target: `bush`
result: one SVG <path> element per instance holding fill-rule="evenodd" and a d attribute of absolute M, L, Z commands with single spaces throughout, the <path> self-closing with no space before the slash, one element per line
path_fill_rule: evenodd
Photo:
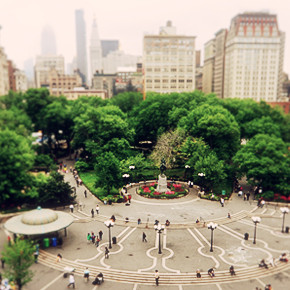
<path fill-rule="evenodd" d="M 82 161 L 77 161 L 75 164 L 75 169 L 78 171 L 83 172 L 89 169 L 89 166 L 86 162 Z"/>

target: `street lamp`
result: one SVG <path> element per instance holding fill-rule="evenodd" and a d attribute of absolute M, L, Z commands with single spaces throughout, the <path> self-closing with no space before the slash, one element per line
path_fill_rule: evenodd
<path fill-rule="evenodd" d="M 128 183 L 128 180 L 130 176 L 129 174 L 123 174 L 122 177 L 123 177 L 126 184 Z"/>
<path fill-rule="evenodd" d="M 261 222 L 261 218 L 259 217 L 252 217 L 252 220 L 255 225 L 254 236 L 253 244 L 256 244 L 256 232 L 257 224 Z"/>
<path fill-rule="evenodd" d="M 134 170 L 136 168 L 134 167 L 136 166 L 133 165 L 129 166 L 129 169 L 132 171 Z M 132 174 L 132 182 L 134 182 L 134 176 L 133 171 Z"/>
<path fill-rule="evenodd" d="M 187 176 L 187 172 L 190 168 L 190 166 L 189 165 L 185 165 L 185 169 L 184 178 L 188 177 Z"/>
<path fill-rule="evenodd" d="M 208 229 L 212 230 L 211 231 L 211 245 L 210 252 L 213 252 L 213 232 L 217 227 L 218 225 L 216 223 L 210 222 L 211 223 L 207 224 Z"/>
<path fill-rule="evenodd" d="M 111 227 L 115 226 L 114 225 L 114 222 L 112 220 L 108 220 L 104 222 L 104 223 L 108 229 L 109 231 L 109 246 L 110 250 L 112 248 L 111 239 Z"/>
<path fill-rule="evenodd" d="M 289 210 L 289 208 L 285 207 L 284 207 L 280 208 L 280 209 L 283 215 L 282 231 L 283 234 L 284 232 L 284 227 L 285 215 L 288 214 Z"/>
<path fill-rule="evenodd" d="M 202 185 L 201 188 L 204 192 L 203 183 L 204 185 L 203 181 L 203 177 L 205 177 L 205 173 L 201 173 L 203 172 L 199 173 L 198 172 L 198 177 L 199 175 L 202 179 L 201 178 L 202 183 L 201 181 Z"/>
<path fill-rule="evenodd" d="M 160 224 L 159 222 L 158 225 L 155 225 L 154 228 L 157 233 L 158 231 L 159 237 L 159 249 L 158 254 L 162 254 L 161 247 L 161 234 L 165 227 L 165 226 Z"/>

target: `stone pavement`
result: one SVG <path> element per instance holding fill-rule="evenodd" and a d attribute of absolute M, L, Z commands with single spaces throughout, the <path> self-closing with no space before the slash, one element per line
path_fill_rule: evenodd
<path fill-rule="evenodd" d="M 290 263 L 281 263 L 277 262 L 277 266 L 271 267 L 267 270 L 258 267 L 258 263 L 262 259 L 278 258 L 283 251 L 289 253 L 290 234 L 281 234 L 282 217 L 278 207 L 266 206 L 258 209 L 254 200 L 246 201 L 234 194 L 230 201 L 226 202 L 225 207 L 221 207 L 219 203 L 198 199 L 196 190 L 192 190 L 188 196 L 180 199 L 168 200 L 151 200 L 136 195 L 134 187 L 129 190 L 133 197 L 130 207 L 123 204 L 104 205 L 89 193 L 86 199 L 83 194 L 85 187 L 80 185 L 76 189 L 78 203 L 82 203 L 83 207 L 74 210 L 75 222 L 69 227 L 67 236 L 62 246 L 52 247 L 40 253 L 39 265 L 33 265 L 33 270 L 36 274 L 32 282 L 24 289 L 64 289 L 69 281 L 62 276 L 64 267 L 69 265 L 75 268 L 76 285 L 78 289 L 125 289 L 142 290 L 155 288 L 154 281 L 154 272 L 157 268 L 160 273 L 160 284 L 159 289 L 202 289 L 248 289 L 263 288 L 266 284 L 271 283 L 274 289 L 286 289 L 290 281 Z M 112 236 L 117 238 L 117 244 L 113 244 L 110 250 L 109 259 L 104 259 L 104 247 L 108 245 L 108 230 L 104 223 L 113 213 L 117 219 L 116 223 L 112 229 Z M 84 281 L 82 277 L 83 271 L 87 265 L 93 276 L 100 272 L 104 273 L 105 282 L 97 287 Z M 153 223 L 156 218 L 163 224 L 167 218 L 172 222 L 160 236 L 162 254 L 158 254 L 159 238 L 153 227 Z M 105 233 L 98 249 L 94 244 L 88 244 L 86 240 L 87 233 L 93 231 L 96 235 L 101 230 Z M 215 221 L 219 226 L 214 231 L 213 252 L 210 252 L 211 231 L 205 226 L 208 221 Z M 262 220 L 257 227 L 257 243 L 253 244 L 254 225 L 250 217 L 254 215 L 260 216 Z M 90 210 L 95 208 L 97 203 L 100 207 L 100 214 L 91 218 Z M 65 180 L 76 186 L 72 173 L 65 173 Z M 216 277 L 211 279 L 207 274 L 207 269 L 215 267 Z M 237 276 L 231 277 L 228 272 L 230 265 L 235 265 Z M 62 253 L 63 259 L 59 264 L 54 261 L 57 253 Z M 196 269 L 200 269 L 202 273 L 202 279 L 197 279 L 195 273 Z M 148 242 L 142 242 L 142 232 L 146 233 Z M 290 225 L 289 214 L 285 221 L 285 225 Z M 249 240 L 244 240 L 245 232 L 249 233 Z M 137 225 L 137 218 L 142 219 L 142 225 Z M 195 224 L 196 217 L 202 221 L 199 225 Z M 4 240 L 4 234 L 1 230 L 0 241 Z M 232 219 L 226 218 L 230 211 Z M 129 217 L 129 222 L 125 223 L 125 217 Z"/>

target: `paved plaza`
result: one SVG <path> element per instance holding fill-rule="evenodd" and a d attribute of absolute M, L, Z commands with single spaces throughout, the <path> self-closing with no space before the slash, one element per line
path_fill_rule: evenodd
<path fill-rule="evenodd" d="M 181 199 L 165 200 L 155 200 L 142 197 L 136 194 L 136 187 L 129 188 L 129 192 L 132 196 L 131 204 L 127 207 L 124 203 L 109 205 L 105 205 L 92 195 L 84 196 L 84 185 L 77 187 L 74 179 L 71 173 L 65 173 L 65 180 L 70 182 L 72 186 L 76 186 L 77 202 L 82 206 L 76 206 L 73 213 L 74 223 L 67 229 L 68 236 L 63 238 L 63 245 L 42 250 L 39 257 L 39 263 L 31 266 L 35 274 L 33 280 L 23 289 L 30 290 L 50 290 L 65 289 L 68 283 L 68 279 L 63 278 L 64 269 L 67 265 L 75 269 L 76 289 L 92 289 L 143 290 L 156 288 L 154 274 L 157 268 L 160 274 L 159 289 L 176 289 L 181 290 L 198 289 L 202 290 L 221 289 L 264 289 L 266 284 L 271 284 L 274 289 L 287 289 L 290 284 L 290 263 L 279 262 L 278 258 L 283 251 L 289 254 L 290 234 L 281 232 L 282 224 L 282 215 L 278 206 L 266 204 L 263 208 L 258 208 L 256 203 L 251 196 L 249 201 L 245 201 L 234 193 L 222 208 L 220 203 L 199 199 L 196 188 L 190 189 L 190 194 Z M 117 243 L 112 246 L 107 260 L 103 252 L 108 245 L 109 232 L 103 221 L 108 220 L 113 214 L 117 219 L 111 230 L 112 237 L 116 238 Z M 99 247 L 87 242 L 87 233 L 94 232 L 97 236 L 100 229 L 104 234 Z M 154 221 L 159 220 L 163 225 L 168 218 L 171 224 L 159 235 L 154 229 Z M 258 267 L 258 263 L 263 259 L 270 261 L 273 257 L 277 264 L 266 269 Z M 100 271 L 104 274 L 104 283 L 95 287 L 91 282 Z M 219 224 L 213 233 L 213 252 L 210 251 L 211 243 L 211 231 L 206 225 L 211 221 Z M 259 216 L 262 222 L 257 225 L 257 233 L 256 244 L 253 244 L 254 229 L 253 216 Z M 83 272 L 86 267 L 90 269 L 91 277 L 89 282 L 84 281 Z M 101 211 L 92 218 L 91 211 L 98 204 Z M 209 268 L 214 268 L 216 276 L 211 279 L 207 272 Z M 231 265 L 235 266 L 236 276 L 231 276 L 228 270 Z M 2 246 L 6 238 L 2 229 L 0 237 Z M 286 214 L 285 225 L 290 227 L 290 217 Z M 56 256 L 59 252 L 64 259 L 57 263 Z M 201 278 L 196 278 L 196 269 L 201 270 Z M 143 231 L 147 237 L 147 242 L 142 242 Z M 244 233 L 249 233 L 249 240 L 244 239 Z M 161 240 L 161 255 L 159 251 L 159 236 Z M 196 219 L 200 219 L 200 223 L 196 224 Z M 141 224 L 136 223 L 140 217 Z M 229 212 L 232 218 L 227 218 Z M 69 212 L 68 208 L 64 211 Z"/>

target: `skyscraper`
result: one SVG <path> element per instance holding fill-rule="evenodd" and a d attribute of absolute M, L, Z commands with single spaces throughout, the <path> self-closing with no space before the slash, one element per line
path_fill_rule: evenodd
<path fill-rule="evenodd" d="M 84 19 L 84 14 L 83 10 L 76 10 L 75 13 L 76 34 L 76 38 L 77 56 L 77 67 L 81 73 L 82 77 L 83 84 L 85 84 L 87 79 L 87 56 L 86 35 L 86 27 Z"/>
<path fill-rule="evenodd" d="M 97 72 L 95 71 L 101 72 L 103 68 L 102 65 L 102 58 L 101 43 L 99 37 L 98 29 L 97 24 L 95 19 L 94 19 L 92 28 L 90 44 L 90 63 L 91 73 L 91 77 Z"/>
<path fill-rule="evenodd" d="M 101 40 L 102 53 L 102 57 L 106 57 L 110 52 L 117 51 L 119 50 L 119 41 L 117 40 Z"/>
<path fill-rule="evenodd" d="M 51 26 L 47 25 L 44 28 L 43 26 L 41 37 L 41 55 L 56 55 L 57 53 L 56 44 L 56 40 L 55 36 L 54 31 Z"/>

